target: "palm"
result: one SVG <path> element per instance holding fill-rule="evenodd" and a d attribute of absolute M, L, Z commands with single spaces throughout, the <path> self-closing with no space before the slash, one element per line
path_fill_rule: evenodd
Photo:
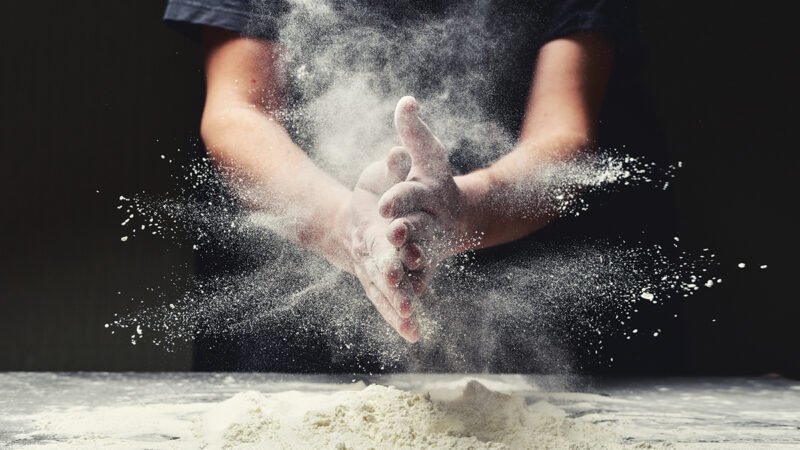
<path fill-rule="evenodd" d="M 351 251 L 354 262 L 354 270 L 367 295 L 387 322 L 406 339 L 414 343 L 419 337 L 419 333 L 412 317 L 411 293 L 404 275 L 403 267 L 396 250 L 386 238 L 390 223 L 388 219 L 381 217 L 378 211 L 378 203 L 381 195 L 391 186 L 404 178 L 408 172 L 408 166 L 404 160 L 404 153 L 392 152 L 386 162 L 374 163 L 364 170 L 353 191 L 352 212 L 353 231 L 351 238 Z"/>

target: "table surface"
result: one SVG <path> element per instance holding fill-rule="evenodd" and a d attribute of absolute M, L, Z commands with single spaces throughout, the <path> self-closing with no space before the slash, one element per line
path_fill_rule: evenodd
<path fill-rule="evenodd" d="M 521 395 L 531 402 L 545 400 L 565 410 L 570 416 L 598 423 L 625 423 L 624 441 L 674 445 L 678 448 L 800 448 L 800 382 L 779 378 L 690 378 L 590 380 L 536 375 L 486 375 L 403 374 L 362 377 L 347 375 L 303 375 L 256 373 L 45 373 L 0 372 L 0 447 L 25 448 L 50 446 L 64 448 L 71 446 L 70 430 L 49 429 L 45 424 L 53 424 L 60 415 L 107 414 L 155 405 L 173 405 L 153 412 L 153 429 L 146 427 L 115 437 L 109 442 L 122 448 L 178 448 L 182 437 L 156 425 L 165 421 L 190 422 L 191 416 L 208 404 L 223 401 L 236 393 L 248 390 L 271 393 L 293 390 L 322 392 L 352 389 L 353 382 L 376 383 L 421 392 L 476 379 L 491 389 Z"/>

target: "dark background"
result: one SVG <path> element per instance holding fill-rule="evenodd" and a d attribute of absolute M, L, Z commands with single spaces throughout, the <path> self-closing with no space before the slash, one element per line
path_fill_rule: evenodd
<path fill-rule="evenodd" d="M 144 341 L 133 347 L 126 336 L 112 335 L 102 325 L 133 306 L 159 303 L 181 291 L 169 283 L 170 274 L 191 274 L 193 255 L 166 240 L 139 238 L 123 243 L 117 197 L 138 192 L 163 192 L 174 184 L 169 175 L 194 152 L 200 151 L 196 139 L 203 93 L 201 49 L 160 22 L 164 2 L 96 1 L 74 2 L 11 2 L 5 5 L 0 80 L 2 95 L 0 196 L 4 219 L 0 223 L 0 370 L 188 370 L 192 364 L 189 347 L 169 353 Z M 797 325 L 800 309 L 796 285 L 796 179 L 798 170 L 797 51 L 790 13 L 729 3 L 723 8 L 707 2 L 641 2 L 641 29 L 651 57 L 645 74 L 674 158 L 684 162 L 676 187 L 682 242 L 689 248 L 713 248 L 722 263 L 723 284 L 693 297 L 684 306 L 692 374 L 800 374 Z M 746 271 L 735 268 L 740 260 L 748 264 Z M 160 158 L 161 154 L 174 161 L 172 167 Z"/>

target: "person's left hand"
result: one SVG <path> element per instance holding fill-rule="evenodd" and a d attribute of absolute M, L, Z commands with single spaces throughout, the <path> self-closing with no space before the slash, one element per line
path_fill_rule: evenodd
<path fill-rule="evenodd" d="M 422 294 L 436 267 L 442 260 L 471 247 L 476 236 L 470 230 L 467 218 L 467 197 L 454 179 L 445 148 L 417 114 L 417 103 L 413 97 L 404 97 L 399 101 L 395 111 L 395 126 L 403 146 L 392 152 L 407 152 L 411 158 L 411 167 L 406 177 L 388 189 L 382 196 L 378 204 L 379 213 L 384 218 L 391 220 L 386 236 L 389 242 L 398 250 L 413 290 L 418 295 Z"/>

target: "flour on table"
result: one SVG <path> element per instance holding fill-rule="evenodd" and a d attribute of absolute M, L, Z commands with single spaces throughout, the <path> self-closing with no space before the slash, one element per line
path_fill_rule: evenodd
<path fill-rule="evenodd" d="M 493 391 L 474 380 L 468 383 L 461 394 L 448 401 L 432 401 L 430 394 L 420 394 L 378 385 L 370 385 L 361 390 L 329 393 L 308 393 L 293 391 L 269 395 L 253 391 L 243 392 L 213 406 L 194 422 L 196 437 L 207 448 L 329 448 L 333 449 L 368 448 L 461 448 L 484 449 L 525 448 L 615 448 L 621 446 L 619 437 L 603 426 L 568 417 L 565 411 L 545 401 L 527 404 L 523 397 Z"/>

